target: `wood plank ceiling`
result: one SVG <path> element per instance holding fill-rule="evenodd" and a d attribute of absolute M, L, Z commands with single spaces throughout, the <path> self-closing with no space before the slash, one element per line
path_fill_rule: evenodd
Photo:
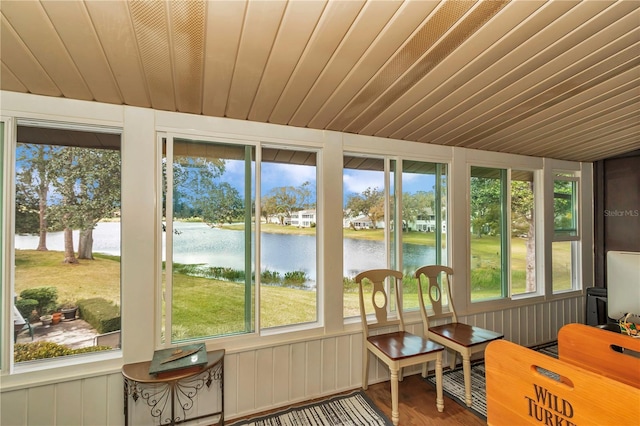
<path fill-rule="evenodd" d="M 421 142 L 580 161 L 593 161 L 640 149 L 640 1 L 392 1 L 335 0 L 245 1 L 23 1 L 1 0 L 0 86 L 1 90 L 153 108 L 163 110 L 345 132 Z"/>

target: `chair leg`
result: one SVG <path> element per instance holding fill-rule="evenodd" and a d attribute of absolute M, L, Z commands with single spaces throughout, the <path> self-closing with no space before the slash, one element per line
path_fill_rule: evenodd
<path fill-rule="evenodd" d="M 422 367 L 422 377 L 425 378 L 427 377 L 428 373 L 428 367 L 429 363 L 427 362 L 425 362 Z"/>
<path fill-rule="evenodd" d="M 470 354 L 468 353 L 462 354 L 463 362 L 463 369 L 465 389 L 465 402 L 468 407 L 472 407 L 471 386 L 471 375 Z"/>
<path fill-rule="evenodd" d="M 365 391 L 368 387 L 368 381 L 369 359 L 369 351 L 365 348 L 363 352 L 364 353 L 363 360 L 362 382 L 362 387 Z"/>
<path fill-rule="evenodd" d="M 457 358 L 458 352 L 453 350 L 449 351 L 448 350 L 450 357 L 451 355 L 450 369 L 453 370 L 455 369 Z"/>
<path fill-rule="evenodd" d="M 399 400 L 398 379 L 398 369 L 394 369 L 390 368 L 391 395 L 392 397 L 392 413 L 391 411 L 392 422 L 394 426 L 397 426 L 399 421 L 399 405 L 398 398 Z"/>
<path fill-rule="evenodd" d="M 443 376 L 442 351 L 437 353 L 435 364 L 436 386 L 436 405 L 438 412 L 443 412 L 444 408 L 443 389 Z"/>

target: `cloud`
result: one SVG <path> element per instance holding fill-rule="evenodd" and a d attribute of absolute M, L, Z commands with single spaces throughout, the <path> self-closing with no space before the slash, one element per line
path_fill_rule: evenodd
<path fill-rule="evenodd" d="M 316 166 L 310 166 L 276 163 L 265 163 L 262 163 L 262 172 L 261 181 L 263 188 L 263 193 L 275 187 L 289 186 L 298 187 L 307 181 L 315 185 L 316 179 Z"/>
<path fill-rule="evenodd" d="M 383 172 L 377 171 L 344 170 L 343 183 L 345 195 L 352 193 L 360 194 L 368 188 L 377 188 L 381 191 L 384 187 L 384 177 Z"/>

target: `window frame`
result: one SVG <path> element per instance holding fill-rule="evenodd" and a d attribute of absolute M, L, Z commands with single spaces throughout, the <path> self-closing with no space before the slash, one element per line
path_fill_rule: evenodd
<path fill-rule="evenodd" d="M 1 306 L 0 310 L 2 326 L 0 345 L 0 374 L 5 381 L 20 383 L 30 377 L 40 376 L 43 372 L 47 375 L 70 374 L 76 370 L 78 365 L 84 365 L 87 373 L 105 368 L 105 366 L 118 365 L 123 355 L 122 340 L 120 348 L 104 351 L 92 352 L 76 355 L 46 358 L 18 363 L 14 361 L 14 347 L 12 313 L 12 305 L 15 292 L 15 204 L 17 132 L 18 126 L 36 127 L 76 131 L 117 134 L 121 137 L 120 154 L 120 202 L 122 206 L 123 157 L 122 138 L 125 130 L 118 123 L 93 121 L 77 119 L 69 122 L 69 117 L 33 117 L 17 115 L 13 116 L 0 115 L 0 119 L 4 124 L 4 145 L 0 154 L 3 160 L 3 173 L 1 181 L 3 190 L 0 216 L 2 229 L 0 242 L 3 267 L 0 269 L 2 273 Z M 122 256 L 122 227 L 120 233 L 120 251 L 121 255 L 119 279 L 120 295 L 120 313 L 122 319 L 123 311 L 122 303 L 123 287 Z"/>
<path fill-rule="evenodd" d="M 436 165 L 435 184 L 441 181 L 442 177 L 441 168 L 446 165 L 446 182 L 447 188 L 443 197 L 439 190 L 436 197 L 448 207 L 450 205 L 451 159 L 445 159 L 434 156 L 429 158 L 413 155 L 409 155 L 382 153 L 373 153 L 344 149 L 343 157 L 371 158 L 383 162 L 383 175 L 384 187 L 382 191 L 384 195 L 385 217 L 385 265 L 379 266 L 394 269 L 403 270 L 403 237 L 402 226 L 391 226 L 391 222 L 398 223 L 400 217 L 402 223 L 405 219 L 402 213 L 404 161 L 410 161 Z M 442 258 L 442 226 L 439 226 L 436 233 L 436 261 Z M 449 210 L 444 220 L 441 216 L 441 211 L 438 210 L 436 223 L 440 225 L 445 224 L 446 230 L 450 229 L 450 214 Z M 403 312 L 410 315 L 419 313 L 418 308 L 406 308 L 403 300 L 404 294 L 400 294 L 399 298 L 403 308 Z M 451 259 L 450 233 L 446 232 L 446 260 Z M 343 310 L 343 318 L 345 325 L 360 321 L 358 316 L 344 316 Z M 391 294 L 392 287 L 387 281 L 387 291 Z M 391 302 L 388 309 L 396 309 Z M 344 301 L 344 291 L 342 295 Z"/>
<path fill-rule="evenodd" d="M 544 210 L 543 171 L 542 169 L 536 169 L 517 167 L 510 167 L 508 174 L 508 203 L 509 207 L 507 212 L 508 216 L 508 223 L 512 224 L 512 187 L 511 187 L 513 170 L 533 173 L 533 197 L 534 221 L 535 255 L 535 280 L 536 290 L 528 293 L 527 292 L 514 294 L 512 288 L 512 275 L 510 270 L 508 274 L 509 282 L 509 296 L 511 300 L 524 300 L 537 297 L 544 296 L 545 291 L 544 286 L 540 284 L 541 277 L 544 277 L 543 246 L 544 248 L 544 230 L 542 224 L 544 217 Z M 511 238 L 509 238 L 509 265 L 511 265 Z"/>
<path fill-rule="evenodd" d="M 549 226 L 550 230 L 549 253 L 549 261 L 548 276 L 550 277 L 547 291 L 550 297 L 560 297 L 582 291 L 589 285 L 584 285 L 584 273 L 583 269 L 584 263 L 584 237 L 581 231 L 583 222 L 583 213 L 585 213 L 582 204 L 582 174 L 580 170 L 575 170 L 560 168 L 555 168 L 551 170 L 549 179 L 550 183 L 549 194 L 550 192 Z M 575 227 L 575 235 L 570 235 L 562 233 L 557 233 L 555 225 L 555 184 L 557 181 L 574 183 L 571 202 L 573 207 L 572 216 L 572 221 Z M 561 243 L 566 242 L 570 243 L 571 271 L 571 288 L 563 290 L 556 290 L 554 284 L 553 275 L 554 271 L 553 248 L 555 243 Z"/>
<path fill-rule="evenodd" d="M 251 296 L 254 298 L 252 314 L 252 330 L 239 333 L 206 336 L 185 339 L 189 341 L 230 341 L 255 337 L 278 335 L 299 332 L 305 333 L 323 326 L 324 322 L 322 303 L 324 294 L 320 256 L 323 225 L 322 209 L 317 206 L 322 203 L 321 192 L 322 188 L 321 173 L 323 147 L 316 144 L 295 143 L 291 144 L 282 144 L 277 142 L 221 137 L 204 132 L 193 134 L 175 131 L 156 131 L 156 140 L 160 147 L 166 139 L 166 156 L 173 155 L 173 143 L 177 140 L 186 140 L 203 143 L 234 145 L 241 147 L 252 147 L 255 151 L 255 167 L 253 181 L 254 198 L 252 202 L 253 210 L 251 221 L 252 231 L 250 253 L 256 271 L 261 268 L 261 221 L 256 219 L 261 217 L 262 183 L 262 169 L 263 149 L 280 149 L 288 151 L 300 151 L 313 152 L 316 157 L 316 241 L 315 246 L 316 268 L 316 321 L 263 328 L 261 324 L 261 300 L 260 296 L 261 282 L 260 274 L 256 274 L 251 285 L 253 289 Z M 171 304 L 171 297 L 160 297 L 156 298 L 156 334 L 155 340 L 157 347 L 161 348 L 184 342 L 186 340 L 174 341 L 162 337 L 164 327 L 165 333 L 170 333 L 172 326 L 171 309 L 164 309 L 163 304 Z M 170 276 L 170 267 L 166 266 L 166 271 L 162 272 L 162 262 L 157 262 L 157 274 L 160 278 L 156 284 L 159 289 L 156 294 L 171 293 L 171 286 L 161 284 L 163 275 Z M 157 210 L 157 223 L 163 223 L 161 199 L 159 196 Z M 168 184 L 167 213 L 173 214 L 173 205 L 169 202 L 173 196 Z M 167 225 L 166 243 L 168 248 L 173 237 Z M 161 191 L 163 190 L 162 173 L 158 173 L 157 184 Z M 162 149 L 159 149 L 156 164 L 161 164 L 163 159 Z M 163 238 L 162 230 L 158 228 L 157 235 L 160 242 Z M 158 247 L 157 259 L 162 259 L 162 247 Z M 167 177 L 171 168 L 167 163 Z M 167 312 L 163 321 L 162 311 Z M 171 280 L 167 279 L 169 285 Z"/>
<path fill-rule="evenodd" d="M 503 296 L 497 298 L 475 301 L 471 300 L 472 287 L 471 278 L 471 256 L 469 255 L 467 261 L 467 274 L 466 293 L 463 300 L 459 295 L 453 295 L 457 311 L 470 313 L 504 308 L 510 306 L 515 306 L 522 303 L 533 303 L 549 294 L 543 282 L 545 275 L 544 249 L 545 245 L 545 215 L 540 213 L 545 211 L 544 207 L 546 203 L 543 178 L 546 171 L 540 159 L 531 160 L 517 155 L 506 155 L 512 158 L 511 162 L 505 161 L 498 163 L 491 161 L 474 160 L 466 162 L 466 199 L 465 220 L 467 225 L 466 240 L 466 247 L 470 255 L 471 233 L 471 202 L 471 168 L 476 167 L 497 169 L 505 171 L 505 182 L 501 183 L 505 192 L 501 196 L 503 215 L 503 223 L 500 228 L 508 230 L 509 237 L 501 237 L 505 245 L 501 255 L 503 264 L 501 273 L 503 277 L 502 287 L 501 291 Z M 513 294 L 511 279 L 511 229 L 509 225 L 512 219 L 511 204 L 511 191 L 512 171 L 523 171 L 532 172 L 534 176 L 534 211 L 538 212 L 534 218 L 535 229 L 536 291 L 531 293 Z"/>
<path fill-rule="evenodd" d="M 581 237 L 580 226 L 581 221 L 580 208 L 580 179 L 572 173 L 572 176 L 567 176 L 566 173 L 560 174 L 554 173 L 552 190 L 553 194 L 552 201 L 552 207 L 555 207 L 556 194 L 554 190 L 556 182 L 572 182 L 573 184 L 572 192 L 571 196 L 572 214 L 571 222 L 574 227 L 566 233 L 558 232 L 555 226 L 555 217 L 553 223 L 553 242 L 570 241 L 580 241 Z M 573 231 L 575 235 L 569 234 Z"/>

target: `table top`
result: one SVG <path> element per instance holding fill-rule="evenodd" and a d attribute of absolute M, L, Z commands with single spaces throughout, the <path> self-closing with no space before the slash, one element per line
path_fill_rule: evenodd
<path fill-rule="evenodd" d="M 225 353 L 224 349 L 218 350 L 207 352 L 207 363 L 203 368 L 196 371 L 188 369 L 183 372 L 177 371 L 169 377 L 158 378 L 154 375 L 149 375 L 149 368 L 152 361 L 146 361 L 122 365 L 122 375 L 127 379 L 142 383 L 164 383 L 172 381 L 178 381 L 201 373 L 211 368 L 221 362 Z"/>

